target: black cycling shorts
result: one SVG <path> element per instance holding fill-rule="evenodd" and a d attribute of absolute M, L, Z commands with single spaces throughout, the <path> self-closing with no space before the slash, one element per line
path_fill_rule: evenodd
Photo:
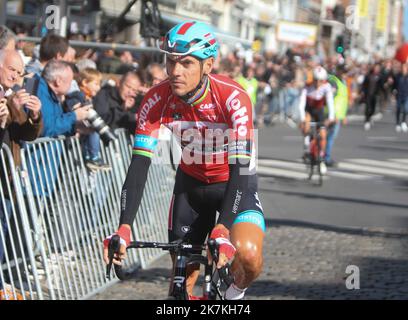
<path fill-rule="evenodd" d="M 315 108 L 307 106 L 306 107 L 305 111 L 311 115 L 312 121 L 318 122 L 320 125 L 318 126 L 323 126 L 323 124 L 325 120 L 324 108 Z"/>
<path fill-rule="evenodd" d="M 204 243 L 209 233 L 215 225 L 217 216 L 217 211 L 220 211 L 228 182 L 209 184 L 202 182 L 186 174 L 179 168 L 177 172 L 173 195 L 170 206 L 168 223 L 169 237 L 169 241 L 182 240 L 190 243 L 199 245 Z M 240 204 L 239 211 L 233 223 L 248 222 L 256 224 L 265 232 L 265 224 L 262 207 L 260 203 L 257 191 L 257 176 L 252 174 L 249 178 L 248 192 L 245 192 Z"/>

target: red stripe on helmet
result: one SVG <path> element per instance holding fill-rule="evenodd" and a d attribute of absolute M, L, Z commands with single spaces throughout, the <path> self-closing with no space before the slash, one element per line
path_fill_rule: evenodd
<path fill-rule="evenodd" d="M 217 41 L 214 39 L 207 41 L 212 45 L 216 43 Z"/>
<path fill-rule="evenodd" d="M 207 33 L 204 37 L 206 37 L 206 38 L 211 36 L 211 33 Z"/>
<path fill-rule="evenodd" d="M 196 23 L 194 22 L 188 22 L 181 26 L 181 27 L 177 33 L 178 34 L 183 35 L 187 32 L 189 28 L 193 26 Z"/>

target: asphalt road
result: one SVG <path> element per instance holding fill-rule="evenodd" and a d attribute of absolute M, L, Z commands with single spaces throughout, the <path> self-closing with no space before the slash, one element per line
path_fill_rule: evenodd
<path fill-rule="evenodd" d="M 362 120 L 355 116 L 341 130 L 333 151 L 333 157 L 337 164 L 336 168 L 330 168 L 321 188 L 306 180 L 306 170 L 300 158 L 302 153 L 302 140 L 297 129 L 280 123 L 259 130 L 259 163 L 258 170 L 260 178 L 259 189 L 266 216 L 271 219 L 320 224 L 343 227 L 382 228 L 400 229 L 408 227 L 408 133 L 396 133 L 392 113 L 384 113 L 383 118 L 375 122 L 371 131 L 364 131 Z"/>

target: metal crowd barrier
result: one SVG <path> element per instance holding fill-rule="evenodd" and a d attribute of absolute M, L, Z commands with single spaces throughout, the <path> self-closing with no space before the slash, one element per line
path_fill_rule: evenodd
<path fill-rule="evenodd" d="M 21 154 L 22 158 L 21 171 L 11 169 L 13 186 L 6 188 L 14 188 L 16 199 L 11 202 L 13 206 L 13 216 L 20 216 L 17 235 L 22 239 L 13 240 L 0 229 L 0 243 L 19 243 L 20 250 L 7 251 L 2 268 L 5 274 L 17 274 L 13 277 L 0 275 L 0 282 L 8 284 L 15 291 L 20 293 L 23 299 L 49 299 L 53 300 L 70 299 L 86 299 L 117 281 L 114 277 L 110 282 L 105 277 L 105 267 L 102 256 L 103 239 L 117 229 L 120 210 L 120 192 L 131 160 L 132 139 L 122 130 L 117 130 L 118 139 L 101 149 L 103 160 L 111 166 L 111 170 L 92 172 L 86 168 L 78 138 L 60 138 L 54 139 L 42 138 L 26 145 Z M 174 173 L 168 160 L 168 149 L 166 141 L 162 141 L 162 145 L 158 150 L 151 167 L 141 206 L 133 227 L 133 239 L 150 241 L 167 241 L 167 217 L 174 181 Z M 164 253 L 153 249 L 129 254 L 126 262 L 137 268 L 144 268 Z M 3 161 L 8 159 L 10 168 L 14 168 L 10 152 L 5 148 L 7 156 Z M 14 206 L 18 206 L 19 212 L 15 210 Z"/>

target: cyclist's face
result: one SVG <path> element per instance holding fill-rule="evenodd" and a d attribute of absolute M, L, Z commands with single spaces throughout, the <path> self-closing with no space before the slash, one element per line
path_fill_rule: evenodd
<path fill-rule="evenodd" d="M 208 59 L 204 61 L 202 67 L 199 60 L 193 57 L 189 56 L 178 58 L 173 56 L 167 55 L 166 64 L 167 72 L 169 76 L 170 84 L 173 93 L 178 96 L 183 96 L 188 93 L 194 90 L 198 85 L 201 79 L 203 73 L 207 74 L 211 71 L 213 64 L 213 59 Z"/>

